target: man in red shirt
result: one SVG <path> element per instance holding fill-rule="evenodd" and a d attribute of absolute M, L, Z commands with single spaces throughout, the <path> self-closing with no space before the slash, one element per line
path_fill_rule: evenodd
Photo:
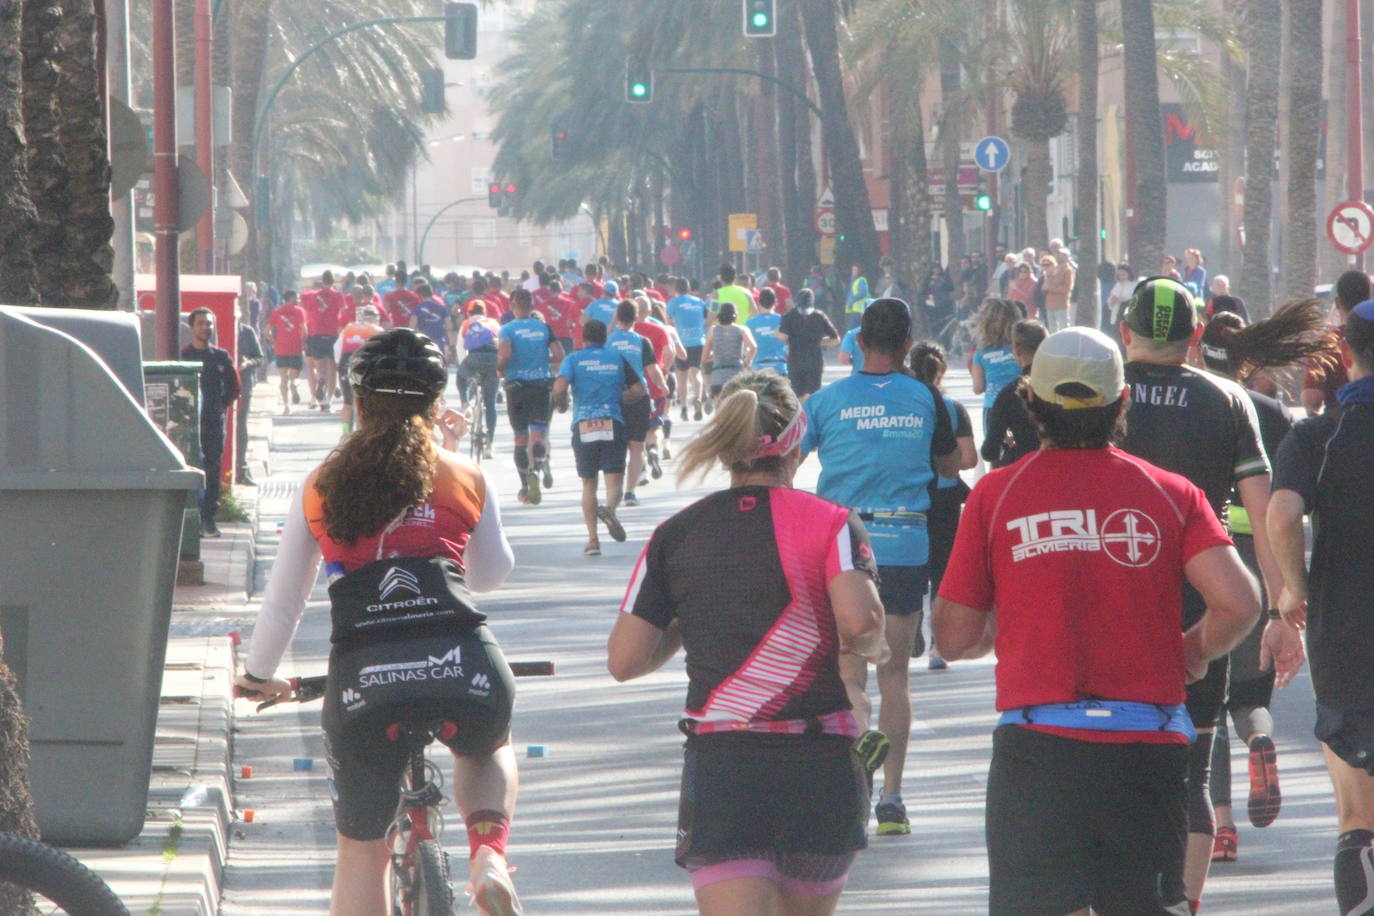
<path fill-rule="evenodd" d="M 283 414 L 289 414 L 291 403 L 299 403 L 300 397 L 296 387 L 296 382 L 303 367 L 303 350 L 308 316 L 298 303 L 296 290 L 287 290 L 283 295 L 283 304 L 272 313 L 268 320 L 268 339 L 278 367 Z"/>
<path fill-rule="evenodd" d="M 767 271 L 767 283 L 765 287 L 774 291 L 776 298 L 776 303 L 773 310 L 775 314 L 780 315 L 785 314 L 791 307 L 793 294 L 789 287 L 782 283 L 780 268 L 770 267 Z"/>
<path fill-rule="evenodd" d="M 580 331 L 580 307 L 577 301 L 563 291 L 562 281 L 551 274 L 547 289 L 548 294 L 539 308 L 543 313 L 560 346 L 565 354 L 571 353 L 574 348 L 573 344 L 574 336 Z"/>
<path fill-rule="evenodd" d="M 384 324 L 389 323 L 391 327 L 405 328 L 410 326 L 411 311 L 420 301 L 420 297 L 412 290 L 407 287 L 408 281 L 405 263 L 401 262 L 397 266 L 395 277 L 396 288 L 387 294 L 383 299 L 382 319 Z"/>
<path fill-rule="evenodd" d="M 334 278 L 331 271 L 327 270 L 321 275 L 320 287 L 302 298 L 302 305 L 306 312 L 307 328 L 306 352 L 308 375 L 312 398 L 311 407 L 327 412 L 331 409 L 333 396 L 337 383 L 337 369 L 334 359 L 333 348 L 339 332 L 339 313 L 348 304 L 344 295 L 334 287 Z"/>
<path fill-rule="evenodd" d="M 1188 819 L 1186 783 L 1193 726 L 1185 705 L 1185 685 L 1244 638 L 1258 616 L 1258 590 L 1201 490 L 1188 481 L 1111 446 L 1121 432 L 1129 399 L 1120 350 L 1097 330 L 1075 327 L 1053 334 L 1042 344 L 1032 365 L 1026 403 L 1040 431 L 1042 449 L 983 477 L 969 498 L 933 613 L 936 647 L 947 660 L 978 657 L 996 645 L 996 707 L 1003 715 L 994 734 L 986 806 L 991 912 L 1000 914 L 1188 913 L 1183 876 Z M 1180 632 L 1182 580 L 1201 591 L 1208 610 L 1188 632 Z"/>

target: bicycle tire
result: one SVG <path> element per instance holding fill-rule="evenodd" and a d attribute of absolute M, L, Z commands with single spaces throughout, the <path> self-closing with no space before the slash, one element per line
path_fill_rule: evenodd
<path fill-rule="evenodd" d="M 412 916 L 452 916 L 454 895 L 450 880 L 448 856 L 436 840 L 426 840 L 419 843 L 414 858 L 415 866 L 411 912 Z"/>
<path fill-rule="evenodd" d="M 0 834 L 0 882 L 19 886 L 58 906 L 70 916 L 129 916 L 127 908 L 102 879 L 79 861 L 62 851 L 37 841 L 13 834 Z"/>

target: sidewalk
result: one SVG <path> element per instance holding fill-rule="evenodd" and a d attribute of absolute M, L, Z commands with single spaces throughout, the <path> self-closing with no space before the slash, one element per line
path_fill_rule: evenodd
<path fill-rule="evenodd" d="M 102 876 L 125 902 L 131 914 L 160 914 L 164 916 L 214 916 L 218 913 L 221 885 L 231 830 L 242 815 L 234 810 L 231 768 L 233 708 L 232 687 L 237 629 L 257 613 L 249 603 L 253 587 L 258 490 L 240 485 L 233 491 L 249 515 L 249 522 L 221 523 L 222 538 L 201 540 L 205 585 L 176 586 L 155 739 L 146 824 L 141 835 L 122 848 L 67 850 Z M 258 383 L 249 420 L 249 468 L 254 478 L 267 478 L 272 408 L 277 400 L 269 385 Z"/>

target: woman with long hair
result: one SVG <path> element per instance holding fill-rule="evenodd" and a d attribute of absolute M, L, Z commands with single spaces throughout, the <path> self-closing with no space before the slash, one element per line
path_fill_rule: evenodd
<path fill-rule="evenodd" d="M 732 303 L 722 302 L 717 315 L 717 323 L 711 327 L 707 334 L 702 357 L 703 363 L 710 363 L 710 395 L 713 403 L 718 398 L 724 386 L 738 373 L 749 367 L 758 346 L 748 328 L 737 323 L 737 311 Z"/>
<path fill-rule="evenodd" d="M 704 474 L 719 464 L 730 472 L 730 487 L 700 500 L 661 524 L 644 550 L 609 641 L 608 669 L 619 682 L 649 674 L 685 647 L 689 685 L 682 731 L 687 734 L 675 861 L 690 871 L 700 914 L 768 913 L 822 916 L 833 913 L 856 851 L 866 846 L 867 785 L 852 745 L 859 731 L 841 678 L 838 659 L 845 651 L 878 662 L 887 652 L 873 556 L 863 524 L 854 512 L 792 487 L 807 420 L 786 379 L 770 371 L 741 373 L 728 384 L 710 422 L 679 454 L 681 480 Z M 729 530 L 731 538 L 701 538 L 706 530 Z"/>
<path fill-rule="evenodd" d="M 1260 641 L 1268 615 L 1262 615 L 1249 636 L 1230 653 L 1228 700 L 1216 729 L 1212 752 L 1210 796 L 1217 815 L 1212 862 L 1236 861 L 1238 853 L 1238 834 L 1232 810 L 1229 730 L 1226 711 L 1247 751 L 1250 788 L 1247 809 L 1252 826 L 1266 827 L 1278 816 L 1281 800 L 1270 706 L 1275 680 L 1272 664 L 1267 671 L 1260 661 Z M 1200 342 L 1201 356 L 1208 370 L 1243 384 L 1268 376 L 1266 371 L 1291 372 L 1304 370 L 1310 359 L 1319 362 L 1334 358 L 1335 342 L 1319 299 L 1288 303 L 1265 320 L 1250 325 L 1235 312 L 1217 311 L 1206 327 Z M 1285 404 L 1247 386 L 1247 392 L 1257 413 L 1265 452 L 1272 457 L 1295 420 Z M 1241 559 L 1261 583 L 1250 518 L 1235 494 L 1227 511 L 1228 527 Z M 1278 596 L 1266 595 L 1266 607 L 1272 607 Z M 1224 305 L 1231 297 L 1219 296 L 1213 301 Z"/>
<path fill-rule="evenodd" d="M 1022 371 L 1013 351 L 1013 328 L 1021 318 L 1019 310 L 1012 301 L 1000 299 L 987 299 L 978 313 L 975 336 L 976 349 L 968 356 L 968 367 L 972 376 L 974 394 L 984 394 L 984 409 L 991 408 L 1002 388 L 1018 379 Z"/>
<path fill-rule="evenodd" d="M 463 417 L 441 407 L 440 396 L 449 379 L 441 350 L 426 336 L 407 328 L 377 333 L 352 354 L 350 371 L 358 428 L 311 473 L 294 496 L 237 688 L 258 698 L 288 696 L 291 684 L 274 675 L 302 616 L 323 559 L 330 584 L 331 648 L 322 720 L 339 844 L 330 909 L 332 916 L 374 916 L 387 911 L 388 834 L 397 807 L 399 778 L 408 758 L 404 747 L 386 739 L 386 727 L 396 722 L 448 720 L 459 726 L 445 742 L 454 753 L 453 793 L 468 829 L 473 895 L 481 912 L 509 916 L 521 912 L 504 855 L 516 798 L 517 769 L 509 737 L 514 688 L 511 671 L 470 594 L 498 587 L 513 567 L 513 556 L 502 529 L 496 490 L 482 469 L 456 452 Z M 437 666 L 424 681 L 378 675 L 405 661 L 461 656 L 462 666 Z"/>

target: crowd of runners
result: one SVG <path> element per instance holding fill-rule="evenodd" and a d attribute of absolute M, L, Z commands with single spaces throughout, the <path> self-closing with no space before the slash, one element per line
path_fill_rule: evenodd
<path fill-rule="evenodd" d="M 343 405 L 344 442 L 310 480 L 275 569 L 241 686 L 264 694 L 287 689 L 272 677 L 323 553 L 332 581 L 374 576 L 383 540 L 405 546 L 395 556 L 444 559 L 446 596 L 497 584 L 510 567 L 491 476 L 448 452 L 480 414 L 488 436 L 475 451 L 489 460 L 501 401 L 512 433 L 519 502 L 537 507 L 564 467 L 579 477 L 588 557 L 601 554 L 600 532 L 627 540 L 620 514 L 673 465 L 683 481 L 723 467 L 731 484 L 662 522 L 644 547 L 610 640 L 608 666 L 617 681 L 648 674 L 685 647 L 689 685 L 681 730 L 687 735 L 677 850 L 703 913 L 832 913 L 872 819 L 879 837 L 911 832 L 902 790 L 911 722 L 910 663 L 925 654 L 931 668 L 995 651 L 998 712 L 986 808 L 992 914 L 1196 914 L 1211 864 L 1240 856 L 1231 795 L 1230 734 L 1246 745 L 1248 821 L 1257 828 L 1274 823 L 1282 803 L 1270 699 L 1311 658 L 1318 724 L 1339 812 L 1333 880 L 1342 915 L 1374 913 L 1374 643 L 1365 637 L 1374 611 L 1374 489 L 1366 484 L 1374 440 L 1374 294 L 1363 272 L 1340 276 L 1332 309 L 1315 300 L 1291 303 L 1252 324 L 1242 302 L 1223 293 L 1204 301 L 1176 274 L 1137 279 L 1113 307 L 1115 337 L 1059 319 L 1045 326 L 1010 299 L 988 298 L 978 310 L 967 364 L 982 403 L 982 443 L 966 407 L 940 389 L 949 359 L 938 343 L 916 340 L 912 309 L 899 298 L 860 299 L 852 327 L 840 331 L 806 288 L 792 292 L 773 269 L 756 278 L 724 265 L 710 282 L 538 263 L 518 282 L 481 274 L 435 282 L 398 265 L 382 284 L 361 276 L 285 297 L 268 319 L 285 410 Z M 484 702 L 484 745 L 455 746 L 483 830 L 471 831 L 475 883 L 490 891 L 490 912 L 520 912 L 503 860 L 515 782 L 499 712 Z M 342 863 L 370 861 L 379 826 L 356 827 L 370 775 L 337 804 Z M 345 486 L 392 469 L 409 485 L 381 498 Z M 331 746 L 368 756 L 345 735 L 338 699 L 326 709 Z M 571 462 L 553 454 L 550 427 L 559 413 L 570 423 Z M 381 423 L 404 431 L 410 461 L 385 454 Z M 850 374 L 823 387 L 824 349 L 834 347 Z M 814 496 L 791 487 L 805 461 L 820 464 Z M 445 408 L 438 370 L 456 374 L 460 412 Z M 674 419 L 704 423 L 686 443 L 672 440 Z M 993 468 L 972 486 L 961 477 L 981 456 Z M 481 570 L 472 545 L 479 545 L 500 571 Z M 1309 565 L 1303 532 L 1309 514 L 1315 539 Z M 866 689 L 870 664 L 876 681 L 876 716 Z"/>

